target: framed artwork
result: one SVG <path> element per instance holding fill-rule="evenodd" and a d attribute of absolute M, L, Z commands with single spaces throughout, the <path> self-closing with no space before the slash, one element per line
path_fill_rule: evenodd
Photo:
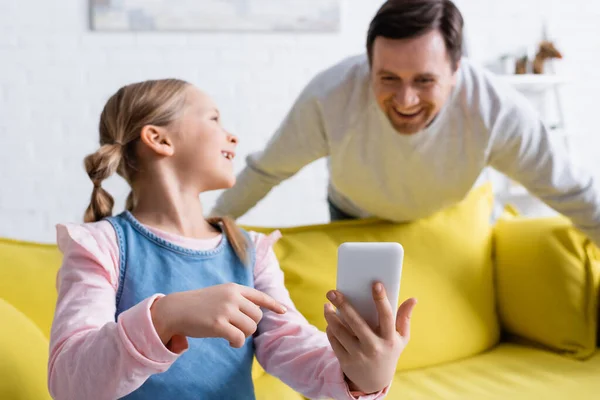
<path fill-rule="evenodd" d="M 242 31 L 275 32 L 281 31 L 334 32 L 339 30 L 341 9 L 340 0 L 90 0 L 90 19 L 92 30 L 99 31 Z"/>

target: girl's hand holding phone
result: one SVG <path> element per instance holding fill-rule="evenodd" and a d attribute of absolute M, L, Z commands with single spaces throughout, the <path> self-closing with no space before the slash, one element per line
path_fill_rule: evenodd
<path fill-rule="evenodd" d="M 414 298 L 408 299 L 401 305 L 395 314 L 386 295 L 384 286 L 380 283 L 374 283 L 373 288 L 373 298 L 375 302 L 380 323 L 376 329 L 372 329 L 339 291 L 330 291 L 327 296 L 331 302 L 338 309 L 339 315 L 329 303 L 325 305 L 325 317 L 328 323 L 326 333 L 349 384 L 350 390 L 355 390 L 367 393 L 375 393 L 385 388 L 391 383 L 399 357 L 408 343 L 410 336 L 410 318 L 416 302 Z"/>

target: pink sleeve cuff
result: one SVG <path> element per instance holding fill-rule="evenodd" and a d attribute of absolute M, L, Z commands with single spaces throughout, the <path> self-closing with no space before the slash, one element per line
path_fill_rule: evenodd
<path fill-rule="evenodd" d="M 388 386 L 382 390 L 378 392 L 370 394 L 365 393 L 360 391 L 350 391 L 349 387 L 344 374 L 339 364 L 335 367 L 338 371 L 336 374 L 339 376 L 341 381 L 339 385 L 335 385 L 337 389 L 334 394 L 334 398 L 339 399 L 345 398 L 349 400 L 377 400 L 384 399 L 387 394 L 389 390 L 390 386 Z"/>
<path fill-rule="evenodd" d="M 118 333 L 130 355 L 141 363 L 157 369 L 165 370 L 186 350 L 179 354 L 174 353 L 167 348 L 162 342 L 153 324 L 150 312 L 150 308 L 156 299 L 165 296 L 161 294 L 157 294 L 146 299 L 119 315 L 118 322 Z"/>
<path fill-rule="evenodd" d="M 371 394 L 367 394 L 360 392 L 348 392 L 351 397 L 351 398 L 355 399 L 364 400 L 377 400 L 382 399 L 386 396 L 389 389 L 389 387 L 386 387 L 386 388 L 376 393 Z"/>
<path fill-rule="evenodd" d="M 345 381 L 337 385 L 336 384 L 336 389 L 333 394 L 333 398 L 337 399 L 360 400 L 376 400 L 383 399 L 386 395 L 389 389 L 388 387 L 376 393 L 366 394 L 362 392 L 356 391 L 350 391 L 348 386 Z"/>

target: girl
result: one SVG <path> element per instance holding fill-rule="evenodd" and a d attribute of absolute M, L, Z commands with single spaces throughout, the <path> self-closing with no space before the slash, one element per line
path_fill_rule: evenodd
<path fill-rule="evenodd" d="M 342 399 L 385 397 L 398 359 L 409 339 L 409 320 L 415 300 L 405 301 L 395 317 L 381 285 L 375 285 L 373 293 L 380 315 L 380 328 L 373 332 L 337 291 L 328 292 L 328 299 L 340 310 L 342 321 L 330 304 L 326 304 L 327 334 L 310 325 L 295 308 L 284 286 L 283 276 L 271 246 L 278 237 L 243 232 L 229 219 L 204 220 L 199 194 L 205 191 L 229 188 L 236 182 L 232 165 L 238 139 L 221 128 L 218 109 L 207 96 L 186 82 L 174 79 L 143 82 L 125 86 L 109 99 L 100 117 L 100 149 L 85 158 L 85 167 L 94 187 L 83 225 L 66 224 L 57 226 L 57 239 L 64 258 L 57 282 L 59 295 L 51 336 L 49 367 L 49 390 L 56 399 L 254 399 L 251 369 L 254 354 L 265 370 L 308 397 L 330 397 Z M 126 211 L 112 218 L 113 199 L 100 185 L 116 171 L 131 185 Z"/>

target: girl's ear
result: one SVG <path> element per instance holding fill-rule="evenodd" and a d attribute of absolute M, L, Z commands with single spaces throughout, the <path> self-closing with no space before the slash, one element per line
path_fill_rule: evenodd
<path fill-rule="evenodd" d="M 142 128 L 141 135 L 141 141 L 152 150 L 159 155 L 167 157 L 174 155 L 174 146 L 168 131 L 164 128 L 151 125 L 147 125 Z"/>

